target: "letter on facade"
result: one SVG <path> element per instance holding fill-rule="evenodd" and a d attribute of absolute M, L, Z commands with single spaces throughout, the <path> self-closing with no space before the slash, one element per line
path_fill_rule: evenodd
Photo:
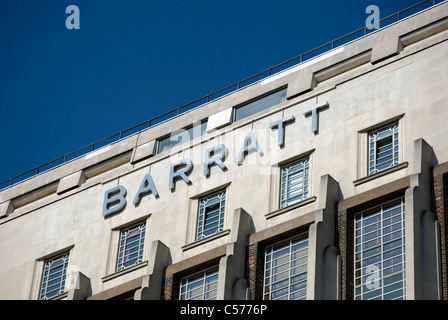
<path fill-rule="evenodd" d="M 269 127 L 272 129 L 278 128 L 278 146 L 281 147 L 284 145 L 284 124 L 285 124 L 294 120 L 294 116 L 292 115 L 290 115 L 286 117 L 274 122 L 269 124 Z"/>
<path fill-rule="evenodd" d="M 210 148 L 205 151 L 204 168 L 204 172 L 203 170 L 204 175 L 208 176 L 210 173 L 210 165 L 216 164 L 223 170 L 227 169 L 226 168 L 225 164 L 223 163 L 226 153 L 227 150 L 224 144 L 220 144 L 216 146 L 211 148 Z"/>
<path fill-rule="evenodd" d="M 311 108 L 308 109 L 302 112 L 306 116 L 309 114 L 313 115 L 312 116 L 312 132 L 315 133 L 318 131 L 318 122 L 319 124 L 318 117 L 318 111 L 321 109 L 328 107 L 329 105 L 327 101 L 319 103 Z"/>
<path fill-rule="evenodd" d="M 171 164 L 170 171 L 169 184 L 169 188 L 170 190 L 174 190 L 174 180 L 179 177 L 183 179 L 185 183 L 189 184 L 192 181 L 188 178 L 187 174 L 191 171 L 193 167 L 192 163 L 190 159 L 185 158 L 185 159 L 180 160 L 172 165 Z M 184 165 L 185 167 L 178 171 L 174 171 L 179 167 L 181 166 Z"/>
<path fill-rule="evenodd" d="M 113 188 L 106 191 L 105 194 L 103 208 L 103 216 L 107 216 L 111 214 L 115 213 L 121 210 L 126 204 L 126 199 L 125 201 L 126 194 L 126 190 L 123 186 L 119 185 L 119 186 Z"/>
<path fill-rule="evenodd" d="M 155 196 L 158 196 L 158 193 L 156 189 L 152 179 L 150 175 L 146 174 L 143 180 L 135 197 L 133 203 L 135 205 L 139 203 L 141 199 L 141 196 L 147 193 L 152 194 Z"/>
<path fill-rule="evenodd" d="M 261 150 L 258 144 L 258 142 L 254 136 L 252 132 L 250 132 L 246 137 L 244 141 L 243 146 L 240 151 L 237 157 L 236 162 L 241 165 L 245 158 L 245 154 L 247 151 L 247 153 L 251 151 L 261 152 Z"/>

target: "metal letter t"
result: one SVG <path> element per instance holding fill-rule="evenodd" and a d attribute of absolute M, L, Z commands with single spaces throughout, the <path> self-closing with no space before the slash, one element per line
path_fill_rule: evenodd
<path fill-rule="evenodd" d="M 319 103 L 318 104 L 310 108 L 303 111 L 303 115 L 307 116 L 307 115 L 311 113 L 312 117 L 312 132 L 314 132 L 314 133 L 318 131 L 318 120 L 317 111 L 330 105 L 328 103 L 327 101 Z"/>

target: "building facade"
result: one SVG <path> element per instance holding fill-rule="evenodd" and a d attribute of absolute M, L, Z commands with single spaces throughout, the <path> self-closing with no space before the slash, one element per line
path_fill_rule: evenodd
<path fill-rule="evenodd" d="M 443 2 L 405 19 L 207 103 L 161 123 L 58 166 L 0 191 L 0 299 L 89 299 L 93 300 L 124 299 L 186 300 L 191 299 L 307 299 L 311 300 L 394 299 L 448 299 L 447 245 L 448 241 L 448 128 L 448 3 Z"/>

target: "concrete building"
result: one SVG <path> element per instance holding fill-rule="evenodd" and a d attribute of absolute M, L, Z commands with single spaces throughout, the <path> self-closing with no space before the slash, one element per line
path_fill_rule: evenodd
<path fill-rule="evenodd" d="M 232 92 L 184 113 L 8 187 L 0 191 L 0 299 L 193 299 L 370 299 L 448 299 L 447 245 L 448 241 L 448 128 L 448 2 L 443 2 L 400 21 Z"/>

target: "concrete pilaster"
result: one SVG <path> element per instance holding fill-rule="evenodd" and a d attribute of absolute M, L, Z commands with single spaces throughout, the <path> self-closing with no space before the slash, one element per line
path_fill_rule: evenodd
<path fill-rule="evenodd" d="M 67 300 L 82 300 L 86 299 L 89 295 L 91 290 L 90 285 L 90 279 L 82 273 L 78 271 L 73 274 L 70 279 L 70 283 L 66 285 L 71 288 L 68 291 Z"/>
<path fill-rule="evenodd" d="M 134 300 L 160 300 L 162 292 L 162 283 L 164 272 L 165 267 L 168 266 L 170 253 L 169 248 L 160 241 L 156 240 L 151 243 L 150 251 L 149 253 L 148 270 L 147 274 L 143 276 L 142 283 L 142 288 L 137 290 L 134 295 Z"/>
<path fill-rule="evenodd" d="M 434 299 L 439 299 L 441 290 L 440 285 L 440 253 L 439 226 L 435 214 L 431 212 L 430 177 L 432 162 L 433 151 L 431 146 L 422 139 L 414 140 L 414 149 L 413 172 L 410 178 L 411 187 L 405 191 L 405 219 L 406 237 L 405 241 L 406 247 L 406 299 L 411 300 Z"/>
<path fill-rule="evenodd" d="M 251 226 L 251 217 L 244 209 L 240 208 L 235 210 L 231 228 L 230 241 L 226 247 L 226 255 L 220 259 L 219 268 L 218 289 L 217 300 L 239 300 L 246 299 L 248 287 L 247 281 L 244 277 L 245 271 L 246 247 L 246 240 L 250 234 Z"/>
<path fill-rule="evenodd" d="M 323 175 L 320 180 L 320 188 L 318 198 L 318 209 L 315 222 L 310 225 L 309 232 L 308 262 L 307 295 L 307 300 L 334 300 L 340 298 L 340 263 L 339 252 L 335 245 L 335 222 L 337 211 L 337 204 L 339 192 L 339 185 L 330 175 Z"/>

